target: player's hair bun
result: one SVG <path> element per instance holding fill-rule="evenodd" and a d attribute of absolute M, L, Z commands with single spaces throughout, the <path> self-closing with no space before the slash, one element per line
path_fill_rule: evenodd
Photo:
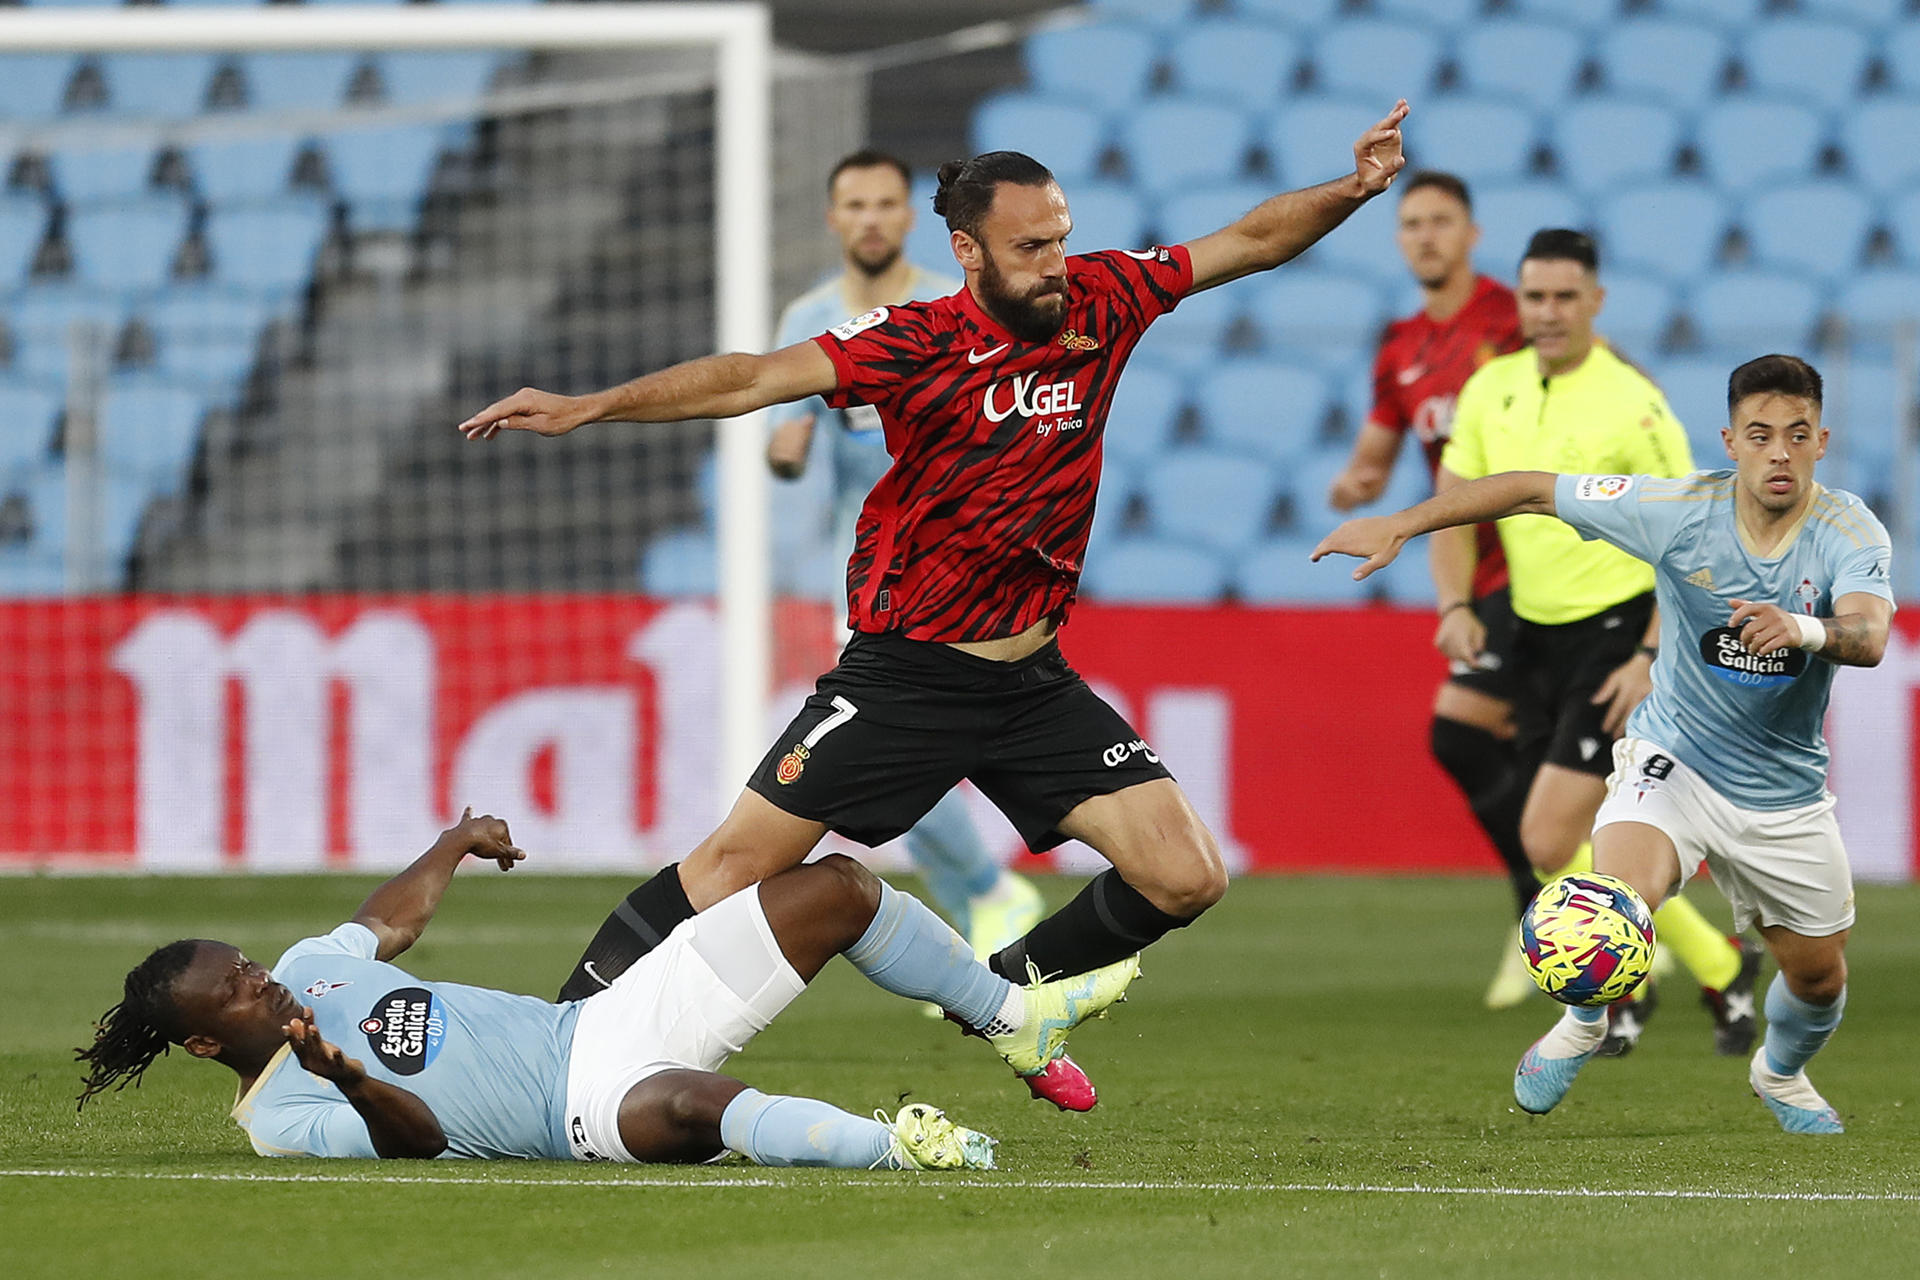
<path fill-rule="evenodd" d="M 937 188 L 933 197 L 933 210 L 936 216 L 946 217 L 951 201 L 950 195 L 953 184 L 959 180 L 967 165 L 967 161 L 954 160 L 943 163 L 937 170 Z"/>

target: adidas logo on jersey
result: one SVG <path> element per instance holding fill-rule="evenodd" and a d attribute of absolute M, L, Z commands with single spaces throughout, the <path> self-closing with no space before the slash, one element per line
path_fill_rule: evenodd
<path fill-rule="evenodd" d="M 1710 569 L 1703 568 L 1685 577 L 1684 581 L 1689 585 L 1710 591 L 1714 590 L 1714 584 Z"/>

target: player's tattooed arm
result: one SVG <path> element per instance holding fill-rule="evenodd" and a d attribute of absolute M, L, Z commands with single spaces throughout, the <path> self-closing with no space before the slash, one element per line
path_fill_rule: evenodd
<path fill-rule="evenodd" d="M 1535 471 L 1499 473 L 1451 486 L 1426 501 L 1395 514 L 1347 521 L 1321 541 L 1310 558 L 1316 562 L 1328 554 L 1352 555 L 1366 562 L 1353 571 L 1353 578 L 1361 580 L 1392 562 L 1406 541 L 1420 534 L 1522 514 L 1556 515 L 1554 496 L 1555 474 Z"/>
<path fill-rule="evenodd" d="M 441 833 L 432 846 L 408 867 L 372 891 L 352 919 L 375 933 L 378 959 L 385 961 L 403 953 L 416 941 L 432 917 L 447 886 L 461 862 L 469 855 L 494 860 L 501 870 L 509 870 L 526 855 L 513 845 L 506 822 L 491 816 L 474 817 L 468 807 L 459 823 Z"/>
<path fill-rule="evenodd" d="M 1776 605 L 1735 600 L 1730 625 L 1738 630 L 1742 644 L 1754 654 L 1763 655 L 1790 648 L 1804 648 L 1840 665 L 1875 666 L 1882 660 L 1889 633 L 1893 606 L 1885 598 L 1865 591 L 1841 595 L 1835 602 L 1835 616 L 1824 619 L 1805 619 Z"/>

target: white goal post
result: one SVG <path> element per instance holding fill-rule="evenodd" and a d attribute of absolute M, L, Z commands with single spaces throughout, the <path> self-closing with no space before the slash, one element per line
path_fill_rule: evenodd
<path fill-rule="evenodd" d="M 716 59 L 715 119 L 715 350 L 761 351 L 768 343 L 771 308 L 771 26 L 768 10 L 760 3 L 599 3 L 515 6 L 442 4 L 419 7 L 235 8 L 0 9 L 0 53 L 73 53 L 332 50 L 591 50 L 710 46 Z M 722 643 L 718 798 L 724 809 L 759 758 L 766 734 L 771 660 L 767 479 L 759 414 L 718 423 L 718 581 Z"/>

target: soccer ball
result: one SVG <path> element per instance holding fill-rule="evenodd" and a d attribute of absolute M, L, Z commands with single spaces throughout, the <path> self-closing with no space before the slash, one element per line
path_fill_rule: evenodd
<path fill-rule="evenodd" d="M 1602 1006 L 1629 995 L 1647 976 L 1653 961 L 1654 942 L 1651 913 L 1643 898 L 1626 882 L 1610 875 L 1587 873 L 1560 877 L 1546 884 L 1535 897 L 1521 921 L 1521 944 L 1527 968 L 1537 985 L 1556 1000 L 1575 1006 Z"/>

